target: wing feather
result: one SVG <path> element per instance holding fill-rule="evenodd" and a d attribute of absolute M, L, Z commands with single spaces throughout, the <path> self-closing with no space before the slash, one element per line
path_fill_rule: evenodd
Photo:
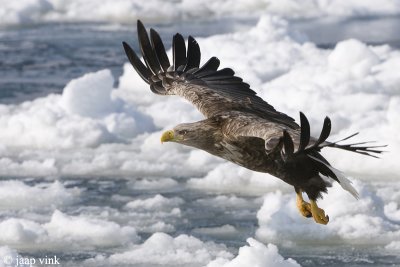
<path fill-rule="evenodd" d="M 124 42 L 124 48 L 129 60 L 141 77 L 149 84 L 152 91 L 157 94 L 168 95 L 178 95 L 185 98 L 197 107 L 206 117 L 210 117 L 230 111 L 239 111 L 252 114 L 267 120 L 284 124 L 288 127 L 294 128 L 298 127 L 293 118 L 275 110 L 275 108 L 257 96 L 247 83 L 244 83 L 242 79 L 236 76 L 233 70 L 229 68 L 218 69 L 220 62 L 218 58 L 212 57 L 200 68 L 200 61 L 201 53 L 198 43 L 193 37 L 189 37 L 187 51 L 183 37 L 178 33 L 174 35 L 172 44 L 173 60 L 173 66 L 170 66 L 170 62 L 166 56 L 165 48 L 159 35 L 154 29 L 150 30 L 150 39 L 142 23 L 138 20 L 138 34 L 139 44 L 145 65 L 140 60 L 133 50 Z"/>
<path fill-rule="evenodd" d="M 198 68 L 200 64 L 201 56 L 200 48 L 196 40 L 191 36 L 189 36 L 188 41 L 187 61 L 184 71 L 188 72 L 186 71 L 193 69 Z"/>
<path fill-rule="evenodd" d="M 139 21 L 138 20 L 137 29 L 139 42 L 142 54 L 145 62 L 147 66 L 154 75 L 157 75 L 161 70 L 160 62 L 159 62 L 154 50 L 150 42 L 149 37 L 145 28 L 143 24 Z"/>
<path fill-rule="evenodd" d="M 306 156 L 311 160 L 314 167 L 318 172 L 339 182 L 342 186 L 346 186 L 345 180 L 333 169 L 329 163 L 319 152 L 325 147 L 333 147 L 373 157 L 383 152 L 379 148 L 386 146 L 365 146 L 365 142 L 342 145 L 335 142 L 330 142 L 326 141 L 329 135 L 331 126 L 329 118 L 325 118 L 323 128 L 318 139 L 310 136 L 310 126 L 308 120 L 304 114 L 300 112 L 301 127 L 294 129 L 290 128 L 278 123 L 266 121 L 259 117 L 250 114 L 246 114 L 235 112 L 231 112 L 224 121 L 223 134 L 229 138 L 259 138 L 264 140 L 266 154 L 279 153 L 284 162 L 295 161 L 297 157 L 302 157 Z"/>
<path fill-rule="evenodd" d="M 195 74 L 199 76 L 197 77 L 201 77 L 202 74 L 213 73 L 211 72 L 217 71 L 220 64 L 220 63 L 219 59 L 215 57 L 211 57 L 203 66 L 193 72 L 193 74 Z"/>
<path fill-rule="evenodd" d="M 131 47 L 125 42 L 123 42 L 123 46 L 126 54 L 129 60 L 139 75 L 145 82 L 149 83 L 149 79 L 151 76 L 152 75 L 150 70 L 146 67 L 138 57 Z"/>
<path fill-rule="evenodd" d="M 150 34 L 151 38 L 150 38 L 152 46 L 160 63 L 162 68 L 164 72 L 167 72 L 170 65 L 170 63 L 163 43 L 159 35 L 154 29 L 150 29 Z"/>
<path fill-rule="evenodd" d="M 173 39 L 172 48 L 173 54 L 173 58 L 174 70 L 178 70 L 178 68 L 183 66 L 182 71 L 186 63 L 187 60 L 186 55 L 186 47 L 184 39 L 182 35 L 178 33 L 174 35 Z M 145 55 L 142 56 L 145 57 Z"/>
<path fill-rule="evenodd" d="M 310 126 L 308 120 L 305 115 L 301 112 L 300 113 L 300 121 L 301 125 L 300 138 L 299 148 L 298 149 L 299 151 L 303 151 L 308 145 L 310 140 Z"/>

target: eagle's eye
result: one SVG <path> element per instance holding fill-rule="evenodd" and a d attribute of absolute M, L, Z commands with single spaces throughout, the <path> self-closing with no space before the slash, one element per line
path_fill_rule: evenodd
<path fill-rule="evenodd" d="M 182 135 L 186 135 L 188 131 L 186 130 L 181 130 L 177 132 L 179 133 L 177 134 Z"/>

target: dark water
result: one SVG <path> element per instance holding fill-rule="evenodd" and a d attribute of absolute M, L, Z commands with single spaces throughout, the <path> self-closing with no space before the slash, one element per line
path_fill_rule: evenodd
<path fill-rule="evenodd" d="M 30 28 L 14 29 L 3 30 L 0 34 L 0 97 L 2 103 L 19 102 L 24 100 L 46 95 L 50 93 L 60 93 L 67 82 L 88 72 L 99 70 L 105 68 L 110 68 L 117 77 L 122 73 L 121 66 L 124 59 L 120 44 L 120 40 L 128 36 L 128 32 L 120 31 L 98 31 L 88 25 L 83 26 L 75 25 L 63 25 L 37 25 Z"/>
<path fill-rule="evenodd" d="M 400 48 L 400 18 L 395 16 L 391 17 L 369 17 L 354 19 L 349 19 L 338 22 L 336 21 L 313 21 L 293 21 L 292 24 L 295 29 L 305 34 L 309 39 L 320 47 L 330 48 L 334 47 L 337 42 L 348 39 L 353 38 L 361 40 L 366 43 L 373 45 L 388 44 L 393 47 Z"/>

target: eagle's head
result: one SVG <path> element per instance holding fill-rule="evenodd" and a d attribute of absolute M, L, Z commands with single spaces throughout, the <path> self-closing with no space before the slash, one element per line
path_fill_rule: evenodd
<path fill-rule="evenodd" d="M 208 124 L 201 121 L 202 122 L 189 123 L 185 123 L 175 126 L 172 130 L 168 130 L 163 133 L 161 137 L 161 143 L 166 142 L 174 142 L 185 145 L 198 148 L 205 150 L 205 148 L 211 144 L 214 144 L 215 140 L 215 128 Z"/>

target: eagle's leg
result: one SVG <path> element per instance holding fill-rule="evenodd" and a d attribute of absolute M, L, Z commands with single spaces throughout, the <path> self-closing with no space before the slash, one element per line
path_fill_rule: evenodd
<path fill-rule="evenodd" d="M 301 215 L 308 218 L 312 217 L 311 204 L 305 201 L 304 200 L 302 194 L 302 190 L 297 188 L 295 189 L 296 193 L 296 204 L 299 211 Z"/>
<path fill-rule="evenodd" d="M 311 204 L 311 212 L 313 217 L 316 222 L 322 224 L 326 225 L 329 221 L 329 216 L 327 215 L 325 215 L 325 211 L 323 209 L 319 208 L 315 200 L 310 200 Z"/>

